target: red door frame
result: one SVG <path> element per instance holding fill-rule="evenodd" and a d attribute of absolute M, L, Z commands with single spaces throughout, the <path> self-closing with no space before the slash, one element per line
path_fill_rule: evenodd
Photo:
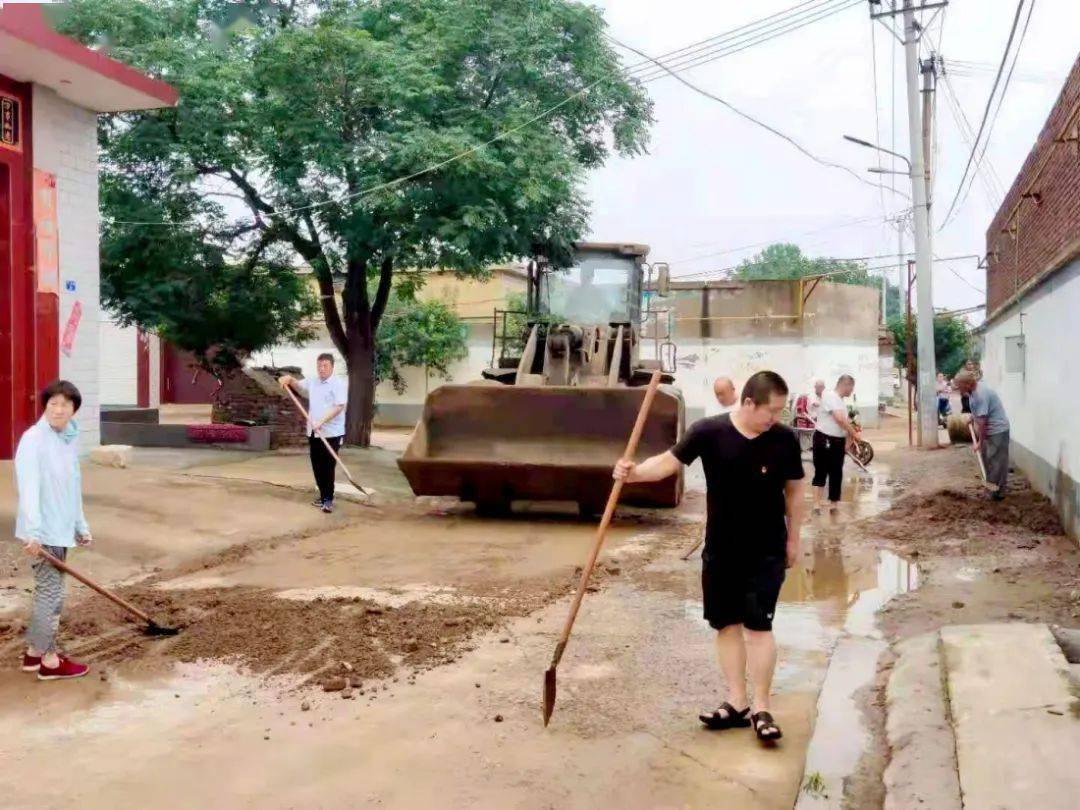
<path fill-rule="evenodd" d="M 12 457 L 19 437 L 37 418 L 38 346 L 36 280 L 32 259 L 33 220 L 32 215 L 32 95 L 30 85 L 16 82 L 0 75 L 0 90 L 20 101 L 22 151 L 0 147 L 0 163 L 5 167 L 0 176 L 6 187 L 0 197 L 5 197 L 2 227 L 6 233 L 7 248 L 0 260 L 0 403 L 0 459 Z"/>
<path fill-rule="evenodd" d="M 148 408 L 150 404 L 150 335 L 139 328 L 137 334 L 136 352 L 137 366 L 137 406 L 141 408 Z"/>

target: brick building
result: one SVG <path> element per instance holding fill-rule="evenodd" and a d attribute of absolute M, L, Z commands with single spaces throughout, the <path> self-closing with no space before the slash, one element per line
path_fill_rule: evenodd
<path fill-rule="evenodd" d="M 10 458 L 20 434 L 40 416 L 39 390 L 51 380 L 61 376 L 74 382 L 85 395 L 80 420 L 86 445 L 96 444 L 99 436 L 99 232 L 96 121 L 97 113 L 159 108 L 177 103 L 174 89 L 57 33 L 50 26 L 40 4 L 0 4 L 0 459 Z"/>
<path fill-rule="evenodd" d="M 1012 425 L 1012 451 L 1015 464 L 1025 472 L 1036 487 L 1054 500 L 1067 527 L 1080 537 L 1080 407 L 1080 277 L 1080 62 L 1078 58 L 1037 140 L 987 231 L 987 320 L 982 329 L 984 345 L 983 366 L 987 383 L 1001 395 Z"/>

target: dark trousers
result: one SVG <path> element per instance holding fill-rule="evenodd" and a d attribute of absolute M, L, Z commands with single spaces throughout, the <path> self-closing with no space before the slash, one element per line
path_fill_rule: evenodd
<path fill-rule="evenodd" d="M 828 483 L 828 496 L 830 501 L 837 502 L 841 500 L 841 488 L 847 438 L 830 436 L 816 430 L 813 439 L 813 458 L 814 468 L 813 487 L 823 487 Z"/>
<path fill-rule="evenodd" d="M 309 448 L 311 463 L 317 487 L 322 501 L 332 501 L 335 493 L 335 479 L 336 461 L 324 444 L 321 438 L 314 436 L 309 436 Z M 326 440 L 335 452 L 339 451 L 343 437 L 334 437 Z"/>

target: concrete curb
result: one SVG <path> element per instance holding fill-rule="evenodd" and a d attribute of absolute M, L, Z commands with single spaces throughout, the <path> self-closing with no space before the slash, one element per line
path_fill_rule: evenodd
<path fill-rule="evenodd" d="M 897 658 L 886 688 L 886 733 L 891 756 L 884 774 L 886 793 L 884 810 L 911 810 L 915 808 L 942 810 L 961 810 L 962 804 L 955 752 L 955 742 L 944 695 L 939 634 L 932 633 L 909 639 L 896 645 Z"/>

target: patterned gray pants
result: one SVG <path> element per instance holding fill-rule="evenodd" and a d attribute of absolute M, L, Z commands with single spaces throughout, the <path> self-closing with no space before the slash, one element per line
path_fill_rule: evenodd
<path fill-rule="evenodd" d="M 27 644 L 41 655 L 48 654 L 56 651 L 56 637 L 64 599 L 64 574 L 43 558 L 39 558 L 32 564 L 35 580 L 31 618 L 26 636 Z M 43 548 L 61 561 L 66 561 L 67 547 L 43 546 Z"/>
<path fill-rule="evenodd" d="M 1006 431 L 1001 433 L 986 436 L 981 446 L 988 482 L 997 485 L 999 493 L 1005 494 L 1009 465 L 1010 432 Z"/>

